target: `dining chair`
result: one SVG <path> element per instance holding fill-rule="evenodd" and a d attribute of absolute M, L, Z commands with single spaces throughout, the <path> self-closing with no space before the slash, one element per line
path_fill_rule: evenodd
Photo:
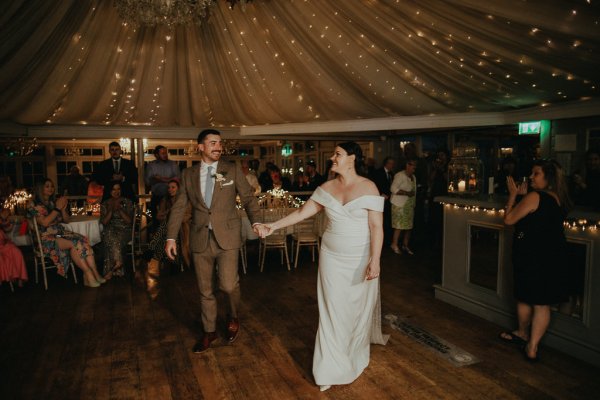
<path fill-rule="evenodd" d="M 136 259 L 142 256 L 144 252 L 144 247 L 142 243 L 142 235 L 146 227 L 142 227 L 143 218 L 147 215 L 143 212 L 139 204 L 134 204 L 133 215 L 131 227 L 131 239 L 128 244 L 130 248 L 128 253 L 131 257 L 133 274 L 136 272 Z"/>
<path fill-rule="evenodd" d="M 44 281 L 45 290 L 49 289 L 48 288 L 47 275 L 46 270 L 58 268 L 49 260 L 43 250 L 41 238 L 36 218 L 34 217 L 29 220 L 29 234 L 32 241 L 33 253 L 34 253 L 35 277 L 36 285 L 39 281 L 39 274 L 38 269 L 41 268 Z M 74 266 L 72 260 L 67 267 L 65 265 L 65 278 L 71 268 L 72 271 L 73 279 L 76 284 L 78 283 Z"/>
<path fill-rule="evenodd" d="M 319 252 L 320 239 L 319 234 L 319 219 L 317 216 L 313 216 L 298 223 L 293 226 L 292 241 L 292 253 L 294 256 L 294 267 L 296 270 L 299 256 L 300 247 L 304 246 L 311 247 L 312 258 L 312 262 L 315 263 L 315 247 Z M 295 256 L 294 253 L 294 245 L 295 247 Z"/>
<path fill-rule="evenodd" d="M 291 271 L 287 245 L 287 233 L 285 229 L 280 229 L 265 238 L 260 238 L 259 245 L 259 257 L 260 271 L 263 272 L 267 249 L 279 249 L 281 256 L 281 264 L 283 264 L 284 254 L 288 271 Z M 284 214 L 282 209 L 265 209 L 263 212 L 263 222 L 267 223 L 269 222 L 273 222 L 281 218 Z"/>

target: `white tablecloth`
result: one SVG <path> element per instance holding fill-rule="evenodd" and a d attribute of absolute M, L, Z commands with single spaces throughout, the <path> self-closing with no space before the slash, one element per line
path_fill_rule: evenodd
<path fill-rule="evenodd" d="M 98 244 L 101 240 L 101 225 L 98 216 L 83 216 L 72 216 L 70 222 L 62 224 L 66 229 L 80 234 L 84 236 L 88 237 L 91 246 Z"/>

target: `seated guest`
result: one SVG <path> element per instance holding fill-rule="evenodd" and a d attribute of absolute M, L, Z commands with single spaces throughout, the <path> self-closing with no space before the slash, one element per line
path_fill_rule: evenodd
<path fill-rule="evenodd" d="M 13 223 L 9 220 L 10 210 L 6 208 L 2 208 L 0 211 L 0 282 L 10 282 L 17 281 L 19 287 L 22 287 L 24 281 L 28 281 L 28 277 L 24 260 L 22 253 L 18 248 L 9 238 L 9 234 L 13 228 Z"/>
<path fill-rule="evenodd" d="M 303 172 L 299 171 L 294 175 L 294 181 L 292 184 L 291 191 L 293 192 L 310 191 L 315 190 L 310 188 L 310 185 L 308 181 L 308 178 Z M 310 196 L 304 195 L 300 195 L 296 197 L 298 197 L 305 201 Z"/>
<path fill-rule="evenodd" d="M 165 249 L 168 217 L 178 192 L 180 185 L 178 179 L 172 179 L 168 184 L 168 193 L 167 197 L 163 198 L 159 205 L 156 218 L 160 223 L 152 239 L 144 256 L 148 264 L 146 281 L 148 291 L 153 299 L 158 295 L 158 281 L 161 266 L 178 267 L 179 262 L 171 260 L 166 254 Z M 189 238 L 191 214 L 191 204 L 183 218 L 181 227 L 177 254 L 180 254 L 183 258 L 184 265 L 191 266 L 190 261 L 191 255 L 189 245 Z"/>
<path fill-rule="evenodd" d="M 122 196 L 121 187 L 121 183 L 117 181 L 113 181 L 107 187 L 111 189 L 105 192 L 105 198 L 101 205 L 101 212 L 100 221 L 103 225 L 102 240 L 104 248 L 104 265 L 103 274 L 105 279 L 110 279 L 113 275 L 118 276 L 124 276 L 123 261 L 123 255 L 128 242 L 131 240 L 131 226 L 133 215 L 133 204 L 131 200 Z"/>
<path fill-rule="evenodd" d="M 271 186 L 272 184 L 270 176 L 270 174 L 273 169 L 277 169 L 277 168 L 273 162 L 267 162 L 265 166 L 265 170 L 258 175 L 258 180 L 261 187 L 264 191 L 268 190 L 266 188 Z"/>
<path fill-rule="evenodd" d="M 269 172 L 270 180 L 269 185 L 265 187 L 265 191 L 271 190 L 273 189 L 289 191 L 291 190 L 291 184 L 290 180 L 286 177 L 281 177 L 281 172 L 277 166 L 273 166 L 273 168 Z"/>
<path fill-rule="evenodd" d="M 97 270 L 93 252 L 87 237 L 67 230 L 61 223 L 70 221 L 67 211 L 67 197 L 55 198 L 55 186 L 51 179 L 45 179 L 35 185 L 34 199 L 28 206 L 28 218 L 35 218 L 40 232 L 42 249 L 52 261 L 57 268 L 58 274 L 64 276 L 66 272 L 65 268 L 69 265 L 71 260 L 84 272 L 84 285 L 90 287 L 98 287 L 102 283 L 107 282 L 99 274 Z"/>

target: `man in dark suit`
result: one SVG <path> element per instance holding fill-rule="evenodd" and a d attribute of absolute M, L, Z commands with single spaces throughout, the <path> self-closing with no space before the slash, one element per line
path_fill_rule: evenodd
<path fill-rule="evenodd" d="M 109 152 L 111 157 L 101 162 L 94 171 L 91 180 L 103 186 L 107 190 L 109 183 L 114 181 L 121 182 L 121 189 L 123 196 L 135 201 L 135 197 L 137 193 L 138 172 L 133 161 L 121 157 L 122 150 L 119 142 L 111 142 L 109 145 Z"/>
<path fill-rule="evenodd" d="M 217 300 L 215 296 L 215 283 L 214 274 L 218 275 L 218 288 L 228 295 L 229 305 L 229 318 L 227 326 L 227 339 L 230 344 L 237 339 L 240 328 L 238 314 L 240 303 L 240 291 L 238 269 L 238 256 L 242 241 L 241 235 L 242 223 L 236 205 L 238 196 L 256 232 L 260 213 L 259 205 L 252 188 L 240 168 L 229 162 L 220 160 L 222 153 L 222 142 L 219 130 L 205 129 L 198 135 L 198 146 L 202 162 L 182 171 L 181 184 L 169 217 L 167 227 L 167 241 L 165 249 L 168 256 L 173 260 L 177 254 L 176 241 L 182 219 L 188 204 L 192 205 L 192 219 L 190 237 L 190 246 L 193 256 L 193 262 L 200 291 L 201 312 L 204 335 L 193 347 L 193 352 L 200 353 L 209 349 L 213 341 L 217 339 Z"/>
<path fill-rule="evenodd" d="M 391 226 L 391 207 L 390 198 L 391 194 L 390 189 L 393 178 L 393 170 L 395 162 L 392 157 L 386 157 L 383 162 L 383 166 L 380 168 L 375 170 L 371 178 L 376 185 L 381 195 L 385 198 L 383 219 L 384 237 L 385 244 L 390 244 L 391 242 L 393 232 Z"/>

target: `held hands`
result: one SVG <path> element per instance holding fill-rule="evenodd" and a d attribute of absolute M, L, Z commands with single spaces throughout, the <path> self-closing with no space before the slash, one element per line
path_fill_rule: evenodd
<path fill-rule="evenodd" d="M 378 278 L 380 274 L 380 266 L 378 262 L 373 262 L 375 261 L 371 260 L 368 265 L 366 271 L 366 280 L 370 280 Z"/>
<path fill-rule="evenodd" d="M 268 236 L 274 232 L 275 230 L 272 226 L 271 224 L 266 224 L 258 223 L 253 226 L 254 231 L 260 238 L 264 238 Z"/>

